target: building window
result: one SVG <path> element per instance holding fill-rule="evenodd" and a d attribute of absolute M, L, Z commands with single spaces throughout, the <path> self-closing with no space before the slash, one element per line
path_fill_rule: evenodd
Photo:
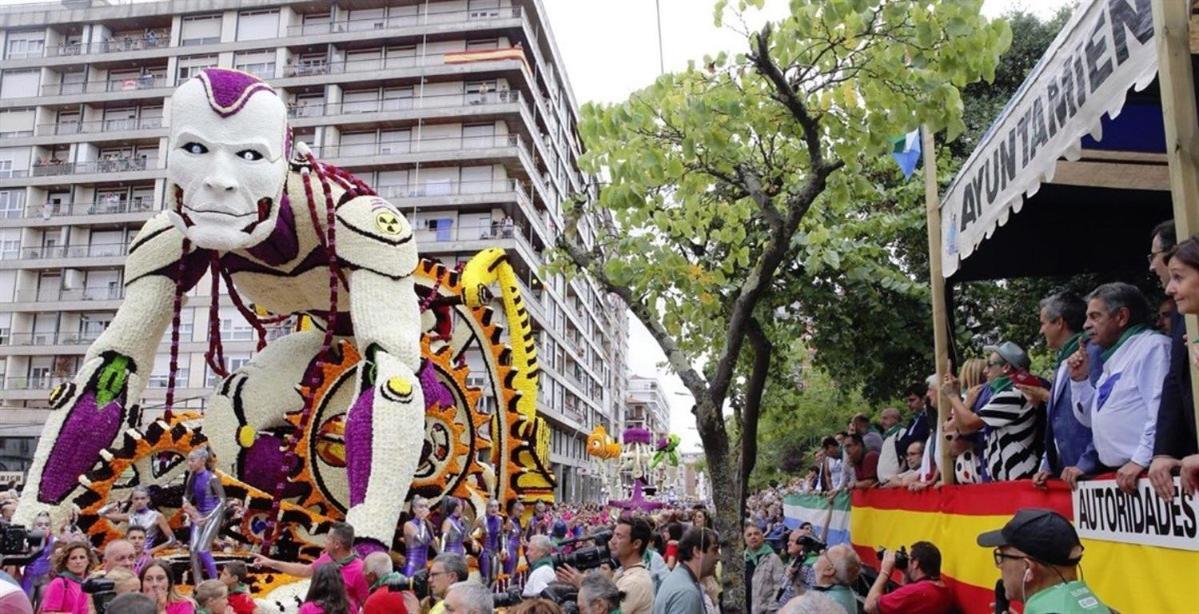
<path fill-rule="evenodd" d="M 215 15 L 191 16 L 183 18 L 181 34 L 181 46 L 203 45 L 219 42 L 221 38 L 222 17 L 219 13 Z"/>
<path fill-rule="evenodd" d="M 213 55 L 180 58 L 179 61 L 177 83 L 181 83 L 197 75 L 201 69 L 212 67 L 216 67 L 218 63 L 218 57 Z"/>
<path fill-rule="evenodd" d="M 237 40 L 239 41 L 275 38 L 278 34 L 279 13 L 276 9 L 267 11 L 247 11 L 239 14 L 237 32 Z"/>

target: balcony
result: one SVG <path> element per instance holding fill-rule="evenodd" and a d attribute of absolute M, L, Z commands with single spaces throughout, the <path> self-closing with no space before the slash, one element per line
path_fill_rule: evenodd
<path fill-rule="evenodd" d="M 165 31 L 153 31 L 142 37 L 122 36 L 88 44 L 74 43 L 66 43 L 44 48 L 44 57 L 54 57 L 99 54 L 162 48 L 169 46 L 169 33 Z"/>
<path fill-rule="evenodd" d="M 23 212 L 23 218 L 40 218 L 46 220 L 59 217 L 94 215 L 105 215 L 129 213 L 139 213 L 156 211 L 157 207 L 148 200 L 139 199 L 134 201 L 100 202 L 68 204 L 47 203 L 26 207 Z M 10 215 L 1 217 L 14 217 Z"/>
<path fill-rule="evenodd" d="M 65 162 L 55 159 L 35 163 L 32 170 L 32 177 L 40 177 L 95 173 L 112 173 L 142 171 L 152 168 L 151 162 L 157 162 L 149 158 L 137 157 L 139 158 L 118 158 L 81 162 Z"/>
<path fill-rule="evenodd" d="M 454 182 L 443 184 L 430 183 L 423 186 L 410 186 L 406 184 L 376 186 L 376 191 L 381 198 L 392 199 L 425 198 L 443 196 L 471 196 L 476 195 L 487 196 L 489 201 L 494 194 L 516 193 L 518 198 L 528 198 L 520 182 L 514 179 L 502 180 Z"/>
<path fill-rule="evenodd" d="M 13 303 L 32 303 L 82 301 L 117 301 L 124 298 L 124 287 L 119 285 L 110 286 L 106 285 L 80 288 L 54 288 L 32 289 L 19 289 L 14 293 Z"/>
<path fill-rule="evenodd" d="M 51 124 L 42 124 L 37 126 L 36 135 L 41 136 L 75 134 L 85 134 L 109 132 L 126 132 L 130 131 L 155 129 L 163 127 L 163 117 L 147 117 L 145 118 L 127 118 L 100 120 L 81 122 L 76 121 Z"/>
<path fill-rule="evenodd" d="M 523 110 L 528 114 L 528 107 L 518 91 L 496 91 L 496 92 L 417 96 L 374 100 L 331 103 L 310 103 L 299 101 L 288 105 L 289 118 L 324 117 L 332 115 L 355 114 L 416 110 L 459 108 L 475 108 L 483 105 L 500 104 L 520 104 Z"/>
<path fill-rule="evenodd" d="M 421 15 L 382 17 L 297 25 L 288 27 L 289 37 L 371 30 L 380 30 L 427 25 L 519 18 L 522 14 L 520 7 L 506 7 L 502 8 L 431 12 Z"/>
<path fill-rule="evenodd" d="M 90 332 L 77 332 L 67 333 L 63 332 L 29 333 L 12 333 L 6 336 L 0 337 L 0 345 L 11 347 L 35 347 L 61 345 L 68 346 L 78 346 L 89 345 L 100 336 L 100 331 Z"/>
<path fill-rule="evenodd" d="M 21 248 L 15 252 L 11 251 L 0 253 L 0 260 L 35 260 L 81 258 L 121 257 L 127 253 L 128 243 L 105 244 L 76 246 L 46 246 Z"/>
<path fill-rule="evenodd" d="M 171 87 L 171 81 L 164 76 L 158 76 L 151 74 L 146 74 L 134 78 L 68 83 L 46 84 L 41 86 L 41 96 L 47 96 L 66 95 L 86 93 L 96 93 L 132 91 Z"/>
<path fill-rule="evenodd" d="M 7 391 L 34 390 L 43 390 L 47 391 L 60 384 L 71 381 L 71 377 L 43 375 L 45 376 L 20 377 L 6 377 L 1 380 L 3 389 Z"/>

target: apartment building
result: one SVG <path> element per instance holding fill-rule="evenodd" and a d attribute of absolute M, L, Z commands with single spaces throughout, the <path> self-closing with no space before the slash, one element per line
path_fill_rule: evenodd
<path fill-rule="evenodd" d="M 552 454 L 564 500 L 582 500 L 598 495 L 598 481 L 574 470 L 585 465 L 585 436 L 595 423 L 613 427 L 625 398 L 626 309 L 587 280 L 542 276 L 543 254 L 562 230 L 562 201 L 590 189 L 576 165 L 581 146 L 576 128 L 576 106 L 540 0 L 159 0 L 64 0 L 60 3 L 0 7 L 0 342 L 0 435 L 36 435 L 45 415 L 47 390 L 75 372 L 87 347 L 111 320 L 123 297 L 122 263 L 130 240 L 141 225 L 163 207 L 172 90 L 203 67 L 218 66 L 251 72 L 270 82 L 287 102 L 296 138 L 310 144 L 317 156 L 352 171 L 403 210 L 416 229 L 422 254 L 455 266 L 486 246 L 506 248 L 530 305 L 542 368 L 540 408 L 553 425 Z M 206 368 L 208 284 L 204 280 L 189 295 L 184 313 L 177 399 L 200 408 L 216 378 Z M 254 333 L 227 298 L 222 298 L 219 325 L 230 370 L 244 364 L 254 352 Z M 164 343 L 143 402 L 149 408 L 161 407 L 169 376 Z M 589 240 L 592 226 L 585 220 L 580 233 Z"/>
<path fill-rule="evenodd" d="M 668 433 L 670 427 L 670 409 L 669 402 L 659 379 L 634 375 L 628 379 L 628 391 L 621 421 L 621 429 L 637 427 L 647 429 L 656 435 Z"/>

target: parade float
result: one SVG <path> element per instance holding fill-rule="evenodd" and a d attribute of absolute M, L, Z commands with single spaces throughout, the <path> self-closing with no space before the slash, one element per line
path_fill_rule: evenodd
<path fill-rule="evenodd" d="M 125 269 L 127 297 L 107 330 L 89 349 L 77 377 L 51 391 L 52 410 L 30 469 L 16 519 L 27 523 L 44 510 L 58 523 L 71 516 L 96 548 L 124 533 L 104 516 L 105 505 L 126 501 L 135 486 L 146 487 L 174 531 L 187 530 L 182 505 L 188 454 L 202 448 L 213 457 L 228 509 L 213 548 L 217 562 L 259 553 L 301 563 L 318 558 L 328 526 L 343 519 L 355 527 L 359 551 L 402 551 L 400 527 L 415 496 L 435 503 L 450 495 L 464 501 L 468 518 L 482 517 L 489 501 L 552 502 L 554 480 L 549 461 L 550 430 L 536 409 L 538 371 L 534 335 L 513 272 L 502 249 L 487 249 L 456 270 L 419 257 L 411 227 L 397 208 L 349 173 L 318 160 L 304 143 L 293 142 L 284 103 L 270 86 L 248 73 L 207 68 L 180 86 L 172 98 L 167 209 L 146 223 L 130 247 Z M 185 294 L 203 280 L 212 284 L 212 309 L 227 295 L 258 334 L 258 353 L 242 368 L 226 374 L 216 318 L 209 333 L 208 364 L 222 379 L 202 413 L 172 411 L 180 336 L 180 311 Z M 165 414 L 144 424 L 139 403 L 163 335 L 171 340 L 171 362 Z M 287 575 L 259 571 L 249 587 L 264 603 L 290 608 L 305 584 Z M 467 353 L 483 358 L 486 389 L 468 385 Z M 181 577 L 190 568 L 186 549 L 164 552 Z M 266 327 L 291 322 L 290 334 L 267 341 Z M 494 398 L 495 411 L 484 411 L 484 397 Z"/>

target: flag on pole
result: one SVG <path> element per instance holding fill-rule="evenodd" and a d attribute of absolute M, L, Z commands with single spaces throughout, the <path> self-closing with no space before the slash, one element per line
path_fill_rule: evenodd
<path fill-rule="evenodd" d="M 914 172 L 922 154 L 920 134 L 918 129 L 893 140 L 894 145 L 892 155 L 900 167 L 906 179 L 910 177 Z"/>
<path fill-rule="evenodd" d="M 813 536 L 830 545 L 850 542 L 850 522 L 851 500 L 849 492 L 843 491 L 837 494 L 831 502 L 822 494 L 792 494 L 784 497 L 784 522 L 789 529 L 796 529 L 805 521 L 813 524 Z"/>

